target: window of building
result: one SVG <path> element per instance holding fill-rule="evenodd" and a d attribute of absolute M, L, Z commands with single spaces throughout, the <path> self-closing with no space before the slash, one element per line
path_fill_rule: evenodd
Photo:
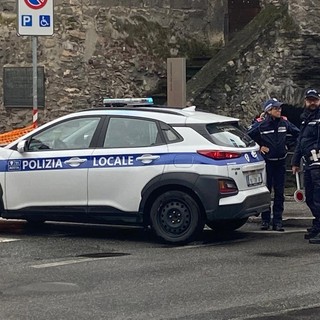
<path fill-rule="evenodd" d="M 234 34 L 242 29 L 261 11 L 260 2 L 259 0 L 228 0 L 228 14 L 227 18 L 229 39 L 231 39 L 234 35 Z"/>

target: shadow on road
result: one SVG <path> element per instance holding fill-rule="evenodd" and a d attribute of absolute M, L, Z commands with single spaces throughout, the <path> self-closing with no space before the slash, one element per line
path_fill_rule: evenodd
<path fill-rule="evenodd" d="M 76 237 L 123 241 L 146 242 L 170 247 L 175 246 L 161 242 L 153 233 L 150 228 L 122 226 L 115 226 L 91 224 L 50 222 L 40 223 L 29 223 L 23 220 L 13 221 L 0 220 L 0 235 L 18 236 L 17 235 L 32 237 L 39 237 L 43 236 L 50 237 Z M 241 229 L 237 231 L 226 233 L 218 233 L 206 228 L 196 241 L 195 241 L 187 245 L 210 245 L 235 244 L 235 243 L 252 241 L 261 238 L 265 238 L 265 234 L 250 233 L 245 229 Z"/>

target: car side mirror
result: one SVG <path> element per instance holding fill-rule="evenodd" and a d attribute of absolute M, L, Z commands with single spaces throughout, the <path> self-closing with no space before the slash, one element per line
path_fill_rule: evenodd
<path fill-rule="evenodd" d="M 17 147 L 17 151 L 20 153 L 24 153 L 26 150 L 26 145 L 27 141 L 25 140 L 21 140 L 23 141 L 18 142 Z"/>

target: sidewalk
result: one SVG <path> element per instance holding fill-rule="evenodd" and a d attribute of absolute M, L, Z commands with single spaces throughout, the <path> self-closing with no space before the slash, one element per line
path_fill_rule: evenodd
<path fill-rule="evenodd" d="M 295 227 L 306 228 L 311 226 L 313 217 L 308 207 L 305 202 L 300 203 L 294 201 L 293 197 L 289 196 L 286 196 L 285 199 L 283 217 L 283 223 L 284 227 Z M 249 222 L 257 223 L 261 223 L 261 216 L 257 217 L 250 217 Z"/>

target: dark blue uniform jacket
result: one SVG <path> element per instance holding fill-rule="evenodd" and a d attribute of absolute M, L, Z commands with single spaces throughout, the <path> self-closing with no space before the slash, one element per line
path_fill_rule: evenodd
<path fill-rule="evenodd" d="M 249 136 L 261 146 L 265 146 L 269 148 L 269 152 L 263 155 L 266 160 L 277 160 L 284 159 L 287 155 L 287 151 L 290 147 L 295 145 L 299 134 L 299 129 L 284 117 L 274 119 L 268 114 L 265 119 L 257 119 L 249 128 L 247 132 Z"/>
<path fill-rule="evenodd" d="M 320 147 L 320 109 L 315 110 L 310 112 L 307 108 L 302 114 L 301 117 L 302 122 L 301 127 L 301 131 L 295 151 L 292 160 L 292 165 L 296 166 L 300 166 L 300 161 L 302 156 L 309 158 L 311 155 L 311 150 L 315 149 L 317 153 L 319 153 Z"/>

